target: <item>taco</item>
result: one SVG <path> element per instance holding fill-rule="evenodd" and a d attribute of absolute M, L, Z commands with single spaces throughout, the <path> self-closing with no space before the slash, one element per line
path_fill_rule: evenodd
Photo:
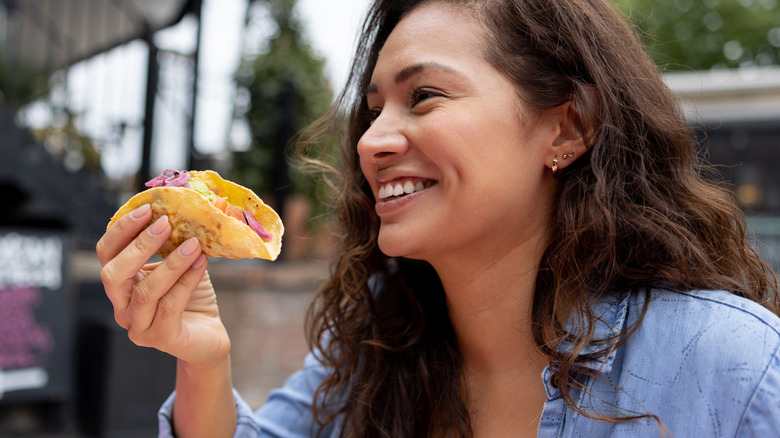
<path fill-rule="evenodd" d="M 135 195 L 114 214 L 107 228 L 112 226 L 123 215 L 144 204 L 151 204 L 153 214 L 150 223 L 167 214 L 172 228 L 171 236 L 157 254 L 165 257 L 187 239 L 197 237 L 206 256 L 230 258 L 260 258 L 274 261 L 281 251 L 281 239 L 284 229 L 279 215 L 248 188 L 223 179 L 215 171 L 181 171 L 168 170 L 145 184 L 150 188 Z"/>

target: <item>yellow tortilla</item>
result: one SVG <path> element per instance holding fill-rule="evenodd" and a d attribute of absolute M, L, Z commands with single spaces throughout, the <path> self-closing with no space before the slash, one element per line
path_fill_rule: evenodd
<path fill-rule="evenodd" d="M 144 204 L 150 203 L 153 213 L 150 223 L 167 214 L 173 230 L 169 239 L 157 253 L 164 258 L 190 237 L 197 237 L 206 256 L 237 259 L 244 258 L 260 258 L 275 261 L 281 250 L 281 238 L 284 231 L 282 222 L 278 214 L 249 189 L 221 178 L 215 171 L 190 171 L 191 177 L 199 179 L 234 206 L 250 211 L 254 217 L 272 236 L 271 241 L 265 241 L 245 223 L 225 214 L 211 204 L 207 198 L 196 191 L 185 187 L 155 187 L 136 194 L 114 214 L 107 228 L 111 227 L 119 218 Z"/>

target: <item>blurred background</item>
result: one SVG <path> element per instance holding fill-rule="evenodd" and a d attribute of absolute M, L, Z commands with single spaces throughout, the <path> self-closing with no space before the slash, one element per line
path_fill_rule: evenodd
<path fill-rule="evenodd" d="M 156 410 L 173 388 L 175 361 L 158 352 L 133 346 L 116 323 L 102 289 L 94 246 L 117 207 L 164 169 L 212 169 L 251 188 L 283 215 L 286 230 L 280 262 L 211 260 L 210 271 L 218 291 L 222 315 L 232 339 L 235 385 L 254 408 L 299 365 L 307 350 L 303 334 L 303 314 L 314 291 L 327 274 L 331 239 L 317 181 L 303 176 L 290 166 L 288 145 L 295 133 L 325 112 L 345 80 L 354 40 L 367 0 L 0 0 L 0 307 L 0 437 L 139 437 L 156 435 Z M 780 173 L 774 167 L 780 164 L 780 5 L 778 0 L 614 0 L 640 31 L 697 133 L 700 149 L 725 177 L 748 216 L 755 243 L 776 271 L 780 266 Z"/>

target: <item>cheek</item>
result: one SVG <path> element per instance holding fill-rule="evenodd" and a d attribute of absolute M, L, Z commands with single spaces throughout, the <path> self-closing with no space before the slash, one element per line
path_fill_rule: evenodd
<path fill-rule="evenodd" d="M 476 162 L 482 153 L 490 153 L 486 150 L 489 140 L 485 136 L 485 132 L 480 126 L 483 122 L 469 113 L 453 111 L 447 112 L 443 111 L 434 117 L 429 117 L 417 126 L 414 135 L 420 148 L 424 150 L 425 155 L 433 161 L 443 163 L 463 163 Z"/>
<path fill-rule="evenodd" d="M 366 160 L 360 157 L 358 157 L 359 162 L 360 170 L 364 178 L 368 181 L 370 186 L 372 180 L 371 176 L 373 172 L 373 165 Z"/>

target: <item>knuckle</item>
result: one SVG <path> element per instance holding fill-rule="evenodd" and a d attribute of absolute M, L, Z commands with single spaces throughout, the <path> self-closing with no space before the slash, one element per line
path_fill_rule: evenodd
<path fill-rule="evenodd" d="M 132 300 L 138 305 L 144 306 L 150 302 L 150 293 L 147 282 L 141 281 L 135 285 L 132 295 Z"/>
<path fill-rule="evenodd" d="M 128 338 L 133 344 L 144 347 L 148 346 L 149 344 L 148 340 L 144 333 L 136 330 L 128 329 L 127 334 L 128 332 Z"/>
<path fill-rule="evenodd" d="M 187 272 L 177 279 L 177 285 L 184 288 L 188 290 L 194 289 L 197 284 L 196 277 L 195 279 L 196 272 Z"/>
<path fill-rule="evenodd" d="M 106 286 L 112 283 L 115 276 L 115 271 L 112 263 L 108 263 L 102 267 L 100 273 L 100 278 L 102 283 Z"/>
<path fill-rule="evenodd" d="M 154 347 L 154 340 L 148 327 L 141 327 L 137 325 L 129 325 L 127 329 L 127 335 L 129 340 L 133 343 L 138 346 L 145 347 Z"/>
<path fill-rule="evenodd" d="M 166 278 L 171 280 L 171 284 L 179 284 L 183 278 L 187 277 L 187 269 L 189 266 L 186 261 L 176 253 L 173 253 L 168 256 L 162 264 L 158 266 L 160 278 Z M 174 283 L 173 278 L 176 279 Z"/>
<path fill-rule="evenodd" d="M 101 237 L 98 241 L 95 247 L 96 252 L 99 258 L 103 259 L 105 251 L 105 237 Z"/>
<path fill-rule="evenodd" d="M 147 244 L 145 239 L 144 238 L 143 234 L 138 237 L 132 241 L 130 248 L 137 253 L 144 253 L 146 249 Z"/>
<path fill-rule="evenodd" d="M 166 259 L 165 268 L 167 271 L 179 273 L 188 266 L 188 261 L 176 251 L 175 251 Z"/>
<path fill-rule="evenodd" d="M 114 312 L 114 318 L 117 324 L 121 327 L 125 329 L 128 329 L 130 325 L 124 313 L 117 309 L 115 309 Z"/>
<path fill-rule="evenodd" d="M 161 316 L 169 316 L 174 314 L 176 310 L 176 306 L 173 300 L 168 295 L 164 295 L 160 300 L 158 304 L 158 311 Z"/>
<path fill-rule="evenodd" d="M 116 227 L 116 229 L 120 234 L 128 231 L 129 225 L 132 221 L 132 219 L 129 214 L 125 214 L 116 221 L 111 228 Z"/>
<path fill-rule="evenodd" d="M 128 330 L 128 337 L 131 342 L 138 346 L 142 347 L 155 348 L 164 352 L 167 345 L 160 337 L 155 335 L 154 331 L 150 329 L 146 330 Z"/>

